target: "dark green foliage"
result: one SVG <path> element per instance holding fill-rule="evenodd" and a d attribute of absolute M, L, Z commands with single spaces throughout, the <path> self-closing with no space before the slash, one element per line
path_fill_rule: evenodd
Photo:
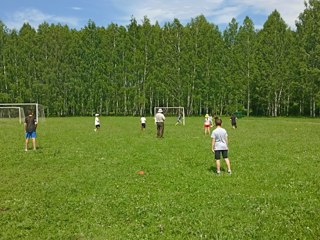
<path fill-rule="evenodd" d="M 66 26 L 43 23 L 35 30 L 26 22 L 19 31 L 9 29 L 0 21 L 0 102 L 39 102 L 47 107 L 47 116 L 80 116 L 91 115 L 96 112 L 111 115 L 131 115 L 152 114 L 154 106 L 185 106 L 187 115 L 202 115 L 206 113 L 229 114 L 236 111 L 244 111 L 247 115 L 284 116 L 295 115 L 316 117 L 320 115 L 320 31 L 319 0 L 309 0 L 304 11 L 299 17 L 296 31 L 292 31 L 283 20 L 277 10 L 271 13 L 261 30 L 255 30 L 254 22 L 247 16 L 241 25 L 233 18 L 223 33 L 201 14 L 183 26 L 177 18 L 160 26 L 156 22 L 153 26 L 146 16 L 140 24 L 133 17 L 128 27 L 111 24 L 106 27 L 98 27 L 91 19 L 82 30 L 70 29 Z"/>

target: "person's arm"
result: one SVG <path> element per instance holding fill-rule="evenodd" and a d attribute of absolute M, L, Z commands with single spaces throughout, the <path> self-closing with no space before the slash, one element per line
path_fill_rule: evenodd
<path fill-rule="evenodd" d="M 212 138 L 212 145 L 211 143 L 212 147 L 211 149 L 213 153 L 215 150 L 214 151 L 215 147 L 215 138 Z"/>
<path fill-rule="evenodd" d="M 24 123 L 24 132 L 26 132 L 27 125 L 28 124 Z"/>

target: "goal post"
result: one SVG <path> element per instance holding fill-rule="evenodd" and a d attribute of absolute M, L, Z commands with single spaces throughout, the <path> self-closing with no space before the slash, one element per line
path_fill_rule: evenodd
<path fill-rule="evenodd" d="M 159 107 L 154 107 L 154 117 L 160 108 L 161 109 L 163 110 L 163 114 L 169 116 L 174 116 L 178 117 L 181 116 L 181 120 L 183 125 L 185 125 L 185 112 L 184 107 L 163 107 L 157 106 Z"/>
<path fill-rule="evenodd" d="M 6 107 L 11 108 L 15 107 L 17 108 L 21 108 L 24 112 L 25 113 L 29 110 L 33 111 L 35 113 L 36 121 L 39 122 L 39 120 L 44 121 L 45 118 L 44 107 L 43 105 L 36 103 L 0 103 L 0 108 L 4 108 Z"/>
<path fill-rule="evenodd" d="M 24 122 L 25 116 L 24 109 L 21 107 L 11 107 L 7 106 L 5 107 L 0 106 L 0 118 L 18 118 L 20 124 Z"/>

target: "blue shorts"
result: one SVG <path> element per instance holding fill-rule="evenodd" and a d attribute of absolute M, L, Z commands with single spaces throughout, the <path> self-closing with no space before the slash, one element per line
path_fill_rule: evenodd
<path fill-rule="evenodd" d="M 36 138 L 36 132 L 26 132 L 25 134 L 25 138 L 27 139 L 30 138 L 28 139 L 32 138 Z"/>

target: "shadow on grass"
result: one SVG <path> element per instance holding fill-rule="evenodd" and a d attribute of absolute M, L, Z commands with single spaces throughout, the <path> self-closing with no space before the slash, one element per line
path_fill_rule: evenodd
<path fill-rule="evenodd" d="M 214 173 L 216 173 L 216 167 L 214 166 L 212 166 L 208 168 L 208 171 Z M 220 167 L 220 171 L 222 172 L 226 172 L 225 168 L 224 167 Z"/>

